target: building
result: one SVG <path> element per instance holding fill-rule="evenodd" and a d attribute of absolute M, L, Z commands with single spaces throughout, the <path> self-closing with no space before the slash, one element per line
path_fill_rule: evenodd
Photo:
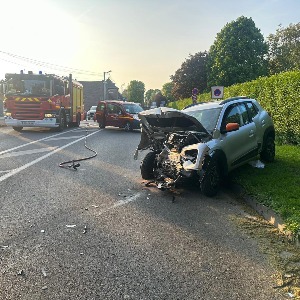
<path fill-rule="evenodd" d="M 97 105 L 99 101 L 104 99 L 104 82 L 103 80 L 101 81 L 79 81 L 83 86 L 84 108 L 87 112 L 89 110 L 91 106 Z M 105 100 L 121 100 L 122 98 L 121 94 L 118 92 L 119 88 L 109 79 L 108 78 L 105 82 L 106 89 L 105 90 Z"/>

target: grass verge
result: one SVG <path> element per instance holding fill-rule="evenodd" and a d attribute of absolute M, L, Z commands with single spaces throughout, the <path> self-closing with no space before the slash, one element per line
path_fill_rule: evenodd
<path fill-rule="evenodd" d="M 232 180 L 244 187 L 245 191 L 260 203 L 263 204 L 272 209 L 280 215 L 287 225 L 287 229 L 292 231 L 295 234 L 300 234 L 300 146 L 284 145 L 276 145 L 276 155 L 275 162 L 266 164 L 264 168 L 260 169 L 247 165 L 234 171 L 232 174 Z"/>

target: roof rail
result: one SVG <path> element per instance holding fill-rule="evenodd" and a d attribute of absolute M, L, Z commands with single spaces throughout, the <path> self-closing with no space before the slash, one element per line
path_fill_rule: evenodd
<path fill-rule="evenodd" d="M 238 96 L 234 97 L 228 98 L 220 102 L 219 105 L 222 105 L 229 102 L 240 99 L 251 99 L 247 96 Z"/>
<path fill-rule="evenodd" d="M 205 103 L 207 102 L 198 102 L 196 103 L 195 103 L 185 106 L 182 110 L 186 109 L 190 107 L 194 107 L 193 106 Z"/>

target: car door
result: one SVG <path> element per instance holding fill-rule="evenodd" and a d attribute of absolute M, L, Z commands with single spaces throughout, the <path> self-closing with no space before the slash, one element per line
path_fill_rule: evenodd
<path fill-rule="evenodd" d="M 121 125 L 120 117 L 122 114 L 122 112 L 120 106 L 116 104 L 112 103 L 108 103 L 107 105 L 106 116 L 106 124 L 107 126 L 111 126 L 120 127 Z"/>
<path fill-rule="evenodd" d="M 237 103 L 239 104 L 234 104 L 229 107 L 224 115 L 222 125 L 225 129 L 226 124 L 231 123 L 238 123 L 240 127 L 237 131 L 227 132 L 223 134 L 223 146 L 222 148 L 226 155 L 229 169 L 231 169 L 244 163 L 255 157 L 258 153 L 257 136 L 256 127 L 253 121 L 249 116 L 245 103 Z"/>
<path fill-rule="evenodd" d="M 98 123 L 106 124 L 105 123 L 105 103 L 103 102 L 99 102 L 96 109 L 96 119 Z"/>

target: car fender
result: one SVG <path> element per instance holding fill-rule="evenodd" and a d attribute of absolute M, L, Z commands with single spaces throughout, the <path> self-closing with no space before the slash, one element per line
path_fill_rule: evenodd
<path fill-rule="evenodd" d="M 199 173 L 200 177 L 204 175 L 205 171 L 211 160 L 215 160 L 219 166 L 220 168 L 222 178 L 223 177 L 227 176 L 228 172 L 228 168 L 227 159 L 225 153 L 220 149 L 215 149 L 205 156 L 205 158 L 203 164 L 202 172 Z"/>

